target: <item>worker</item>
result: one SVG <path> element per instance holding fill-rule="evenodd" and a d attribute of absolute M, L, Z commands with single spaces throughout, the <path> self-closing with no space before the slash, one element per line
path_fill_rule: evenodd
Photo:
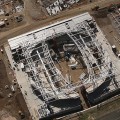
<path fill-rule="evenodd" d="M 66 61 L 70 61 L 69 60 L 71 56 L 71 54 L 67 51 L 65 51 L 64 54 Z"/>
<path fill-rule="evenodd" d="M 120 52 L 118 55 L 118 58 L 120 58 Z"/>
<path fill-rule="evenodd" d="M 1 47 L 1 52 L 3 55 L 4 52 L 2 48 Z"/>
<path fill-rule="evenodd" d="M 27 95 L 27 91 L 24 91 L 25 95 Z"/>
<path fill-rule="evenodd" d="M 112 50 L 115 55 L 117 55 L 117 49 L 115 45 L 112 45 Z"/>

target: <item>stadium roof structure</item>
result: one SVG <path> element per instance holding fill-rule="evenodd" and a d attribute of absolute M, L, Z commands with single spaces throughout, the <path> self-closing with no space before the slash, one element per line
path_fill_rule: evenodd
<path fill-rule="evenodd" d="M 108 52 L 109 48 L 106 44 L 106 40 L 103 34 L 93 18 L 92 18 L 88 12 L 83 14 L 79 15 L 53 24 L 33 31 L 16 37 L 8 40 L 9 44 L 9 48 L 6 48 L 7 53 L 11 64 L 14 68 L 14 63 L 18 64 L 18 69 L 15 70 L 16 77 L 19 85 L 22 86 L 21 90 L 24 96 L 26 102 L 29 108 L 31 114 L 35 120 L 49 116 L 53 114 L 57 114 L 63 111 L 69 110 L 76 107 L 81 107 L 80 101 L 78 100 L 80 96 L 77 91 L 80 87 L 84 85 L 88 93 L 92 93 L 94 91 L 98 88 L 100 89 L 99 91 L 99 95 L 97 94 L 93 97 L 99 97 L 110 90 L 113 90 L 119 88 L 119 78 L 118 80 L 119 71 L 114 63 L 111 59 L 114 55 Z M 83 73 L 80 73 L 80 79 L 77 80 L 77 82 L 70 82 L 73 80 L 68 79 L 62 74 L 61 70 L 56 67 L 56 61 L 54 61 L 51 52 L 51 48 L 48 43 L 52 38 L 54 45 L 54 39 L 62 36 L 67 36 L 62 38 L 66 39 L 73 42 L 71 43 L 74 44 L 74 48 L 78 50 L 78 54 L 80 58 L 85 66 L 87 71 Z M 63 105 L 65 101 L 67 101 L 66 106 L 68 107 L 61 107 L 62 105 L 58 107 L 56 104 L 60 104 L 60 100 L 65 100 L 61 102 Z M 69 67 L 73 68 L 77 68 L 79 62 L 77 60 L 74 64 Z M 73 100 L 75 105 L 75 103 L 79 103 L 74 106 L 68 104 L 71 100 Z M 60 54 L 58 49 L 56 54 Z M 68 52 L 65 49 L 64 52 Z M 60 63 L 57 61 L 58 65 Z M 99 87 L 102 85 L 102 88 Z M 107 89 L 109 86 L 109 90 Z M 72 57 L 69 58 L 72 59 Z"/>

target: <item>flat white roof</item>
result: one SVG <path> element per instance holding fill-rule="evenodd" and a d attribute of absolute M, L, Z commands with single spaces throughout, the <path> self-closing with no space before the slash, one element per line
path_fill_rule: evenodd
<path fill-rule="evenodd" d="M 64 23 L 67 23 L 65 22 L 69 23 L 69 26 L 73 29 L 75 28 L 74 23 L 77 24 L 84 21 L 85 20 L 90 19 L 92 18 L 88 12 L 68 19 L 62 20 L 64 21 L 57 22 L 48 26 L 43 27 L 39 29 L 35 30 L 31 32 L 26 33 L 16 37 L 12 38 L 8 40 L 11 50 L 16 48 L 19 47 L 20 44 L 24 42 L 34 43 L 39 41 L 44 40 L 48 37 L 55 35 L 57 33 L 61 33 L 65 32 L 64 33 L 68 31 Z"/>

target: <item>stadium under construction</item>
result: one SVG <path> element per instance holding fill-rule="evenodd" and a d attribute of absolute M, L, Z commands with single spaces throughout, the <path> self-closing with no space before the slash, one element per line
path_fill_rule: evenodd
<path fill-rule="evenodd" d="M 84 109 L 82 104 L 84 100 L 88 108 L 99 103 L 107 99 L 113 95 L 118 94 L 120 86 L 119 72 L 120 70 L 119 58 L 115 56 L 115 52 L 116 48 L 113 46 L 111 47 L 104 35 L 98 26 L 93 18 L 89 13 L 85 13 L 62 21 L 61 21 L 28 33 L 12 38 L 8 40 L 9 46 L 5 47 L 6 52 L 12 67 L 14 70 L 16 78 L 28 107 L 33 120 L 45 119 L 49 119 L 57 118 L 70 113 L 82 110 Z"/>

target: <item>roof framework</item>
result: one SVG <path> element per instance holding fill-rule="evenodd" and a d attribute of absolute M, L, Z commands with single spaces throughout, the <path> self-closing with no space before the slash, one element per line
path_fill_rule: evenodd
<path fill-rule="evenodd" d="M 92 19 L 88 19 L 90 20 L 84 20 L 81 22 L 76 24 L 74 21 L 67 22 L 63 23 L 63 24 L 67 31 L 63 32 L 57 33 L 55 29 L 53 28 L 55 32 L 52 36 L 47 37 L 43 40 L 39 40 L 34 33 L 32 34 L 34 39 L 38 39 L 38 41 L 37 42 L 23 41 L 16 45 L 20 47 L 15 47 L 17 54 L 19 58 L 19 63 L 24 63 L 25 68 L 27 69 L 26 72 L 30 74 L 28 74 L 28 78 L 31 83 L 35 88 L 33 91 L 37 90 L 41 92 L 41 94 L 37 97 L 42 97 L 44 102 L 38 105 L 39 110 L 38 111 L 40 118 L 45 116 L 49 114 L 48 105 L 48 103 L 57 99 L 61 99 L 74 97 L 78 97 L 78 94 L 76 93 L 76 89 L 83 85 L 90 84 L 92 84 L 92 86 L 88 92 L 92 92 L 94 90 L 102 83 L 108 80 L 111 81 L 111 86 L 115 85 L 114 86 L 114 88 L 118 88 L 119 84 L 117 80 L 116 81 L 118 75 L 119 75 L 118 71 L 111 60 L 110 59 L 109 55 L 97 38 L 97 33 L 99 29 L 96 25 L 95 21 Z M 57 36 L 59 36 L 63 34 L 67 34 L 69 37 L 74 43 L 78 49 L 81 54 L 81 56 L 84 61 L 87 68 L 87 72 L 86 77 L 81 80 L 77 80 L 79 81 L 75 83 L 72 83 L 63 76 L 61 72 L 56 66 L 54 62 L 51 57 L 50 51 L 46 42 L 47 40 L 52 39 Z M 92 24 L 94 27 L 89 26 Z M 36 47 L 37 43 L 38 44 L 40 45 Z M 19 51 L 22 50 L 20 54 Z M 73 27 L 71 27 L 71 23 Z"/>

